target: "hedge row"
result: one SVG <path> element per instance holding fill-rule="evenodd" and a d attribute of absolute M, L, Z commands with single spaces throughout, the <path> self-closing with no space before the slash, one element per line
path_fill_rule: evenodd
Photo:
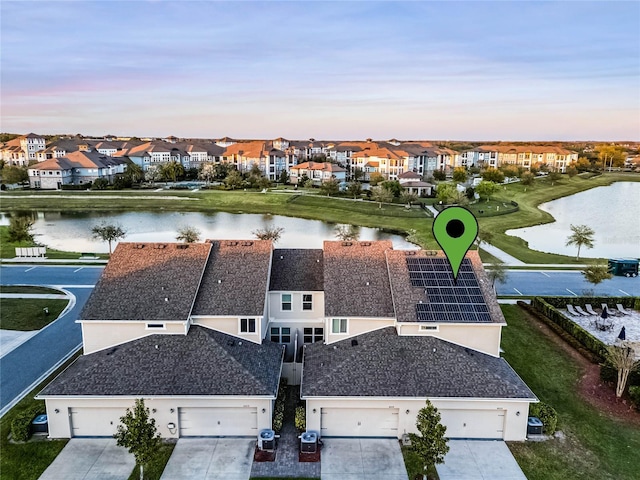
<path fill-rule="evenodd" d="M 557 308 L 566 308 L 566 304 L 571 304 L 583 306 L 586 304 L 590 304 L 595 308 L 600 308 L 601 303 L 604 303 L 611 307 L 615 308 L 616 304 L 622 304 L 625 308 L 634 309 L 640 309 L 640 297 L 632 297 L 628 296 L 622 297 L 592 296 L 572 297 L 558 296 L 556 297 L 541 297 L 545 302 Z"/>
<path fill-rule="evenodd" d="M 12 421 L 11 426 L 12 440 L 22 442 L 29 440 L 32 434 L 31 423 L 38 415 L 46 413 L 46 409 L 43 401 L 37 405 L 32 406 L 18 413 Z"/>
<path fill-rule="evenodd" d="M 284 377 L 280 381 L 277 398 L 276 398 L 273 416 L 272 426 L 273 430 L 279 433 L 282 428 L 284 420 L 284 415 L 286 400 L 286 391 L 287 381 Z"/>
<path fill-rule="evenodd" d="M 596 356 L 602 362 L 607 356 L 607 346 L 600 340 L 561 313 L 556 307 L 566 307 L 567 302 L 575 302 L 575 299 L 568 299 L 565 297 L 535 297 L 532 301 L 532 307 L 559 326 L 573 337 L 590 352 Z M 606 301 L 607 297 L 603 297 L 602 302 L 596 303 L 599 299 L 596 297 L 590 302 L 591 299 L 584 300 L 580 303 L 593 303 L 597 305 Z M 611 301 L 610 296 L 607 300 Z M 622 303 L 617 301 L 615 303 Z"/>
<path fill-rule="evenodd" d="M 543 402 L 529 404 L 529 416 L 539 418 L 543 424 L 543 430 L 546 435 L 553 435 L 557 429 L 558 418 L 557 411 L 551 406 Z"/>

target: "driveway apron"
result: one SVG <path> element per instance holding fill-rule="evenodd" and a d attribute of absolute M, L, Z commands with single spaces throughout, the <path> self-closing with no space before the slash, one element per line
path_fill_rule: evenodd
<path fill-rule="evenodd" d="M 341 438 L 323 438 L 323 443 L 321 465 L 321 480 L 408 480 L 407 474 L 398 439 L 354 438 L 345 439 Z"/>
<path fill-rule="evenodd" d="M 444 464 L 438 465 L 436 467 L 440 480 L 527 480 L 504 441 L 464 440 L 449 440 L 448 444 L 450 449 L 444 460 Z"/>

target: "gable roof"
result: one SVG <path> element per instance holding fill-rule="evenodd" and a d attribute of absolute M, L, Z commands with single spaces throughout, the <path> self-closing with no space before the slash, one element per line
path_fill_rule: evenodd
<path fill-rule="evenodd" d="M 300 393 L 304 397 L 355 397 L 482 398 L 533 400 L 537 398 L 504 359 L 485 354 L 430 336 L 398 336 L 394 327 L 388 327 L 328 345 L 317 343 L 306 345 L 304 351 L 304 374 Z"/>
<path fill-rule="evenodd" d="M 163 320 L 184 321 L 188 319 L 212 244 L 200 243 L 183 244 L 173 243 L 126 243 L 119 243 L 80 315 L 80 320 L 144 320 L 159 321 Z"/>
<path fill-rule="evenodd" d="M 193 315 L 210 315 L 214 316 L 233 315 L 261 316 L 264 312 L 272 249 L 272 242 L 268 240 L 223 240 L 221 241 L 208 241 L 211 246 L 211 253 L 207 262 L 200 287 L 196 299 L 193 311 Z"/>
<path fill-rule="evenodd" d="M 325 312 L 326 316 L 379 317 L 394 317 L 394 311 L 385 256 L 385 251 L 392 249 L 392 241 L 324 241 L 324 274 Z"/>
<path fill-rule="evenodd" d="M 320 249 L 274 249 L 269 290 L 280 291 L 322 291 L 324 288 L 323 265 L 323 251 Z"/>
<path fill-rule="evenodd" d="M 133 396 L 197 395 L 207 396 L 220 395 L 263 396 L 274 397 L 277 392 L 283 348 L 276 343 L 266 342 L 260 345 L 199 326 L 192 325 L 186 335 L 155 334 L 125 343 L 115 347 L 79 357 L 73 364 L 57 377 L 39 393 L 39 397 L 62 396 Z"/>

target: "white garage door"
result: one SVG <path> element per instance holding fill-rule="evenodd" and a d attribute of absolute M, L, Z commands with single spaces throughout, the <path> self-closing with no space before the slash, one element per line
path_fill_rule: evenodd
<path fill-rule="evenodd" d="M 447 427 L 446 436 L 452 438 L 465 438 L 502 439 L 504 435 L 505 410 L 446 410 L 440 410 L 442 423 Z"/>
<path fill-rule="evenodd" d="M 179 413 L 180 436 L 257 436 L 257 410 L 255 407 L 251 408 L 203 408 L 190 407 L 186 408 L 180 408 Z"/>
<path fill-rule="evenodd" d="M 126 408 L 70 408 L 70 418 L 72 430 L 72 436 L 76 437 L 89 436 L 112 436 L 116 433 L 117 427 L 120 423 L 120 418 L 126 414 Z"/>
<path fill-rule="evenodd" d="M 359 409 L 341 408 L 322 408 L 321 413 L 321 435 L 326 436 L 363 437 L 392 437 L 397 438 L 398 434 L 398 418 L 399 410 L 390 408 L 371 409 L 363 408 Z"/>

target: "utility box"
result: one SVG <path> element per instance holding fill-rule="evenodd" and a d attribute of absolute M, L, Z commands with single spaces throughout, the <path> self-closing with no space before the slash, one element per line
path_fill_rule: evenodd
<path fill-rule="evenodd" d="M 32 425 L 32 433 L 48 433 L 48 418 L 46 414 L 41 414 L 36 417 L 32 422 L 31 427 Z"/>
<path fill-rule="evenodd" d="M 639 269 L 639 265 L 640 261 L 637 259 L 608 259 L 608 271 L 612 274 L 618 276 L 634 277 L 638 276 Z"/>
<path fill-rule="evenodd" d="M 528 435 L 541 435 L 543 432 L 543 423 L 539 418 L 535 417 L 528 417 L 527 432 Z"/>

